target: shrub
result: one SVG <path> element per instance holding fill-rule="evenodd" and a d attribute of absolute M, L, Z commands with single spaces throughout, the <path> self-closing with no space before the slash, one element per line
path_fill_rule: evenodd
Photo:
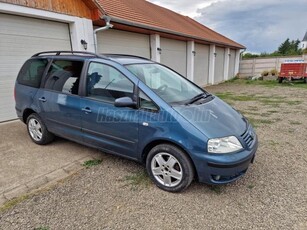
<path fill-rule="evenodd" d="M 278 75 L 278 71 L 276 69 L 272 69 L 270 72 L 272 76 L 274 76 Z"/>
<path fill-rule="evenodd" d="M 262 78 L 264 76 L 268 76 L 269 75 L 269 71 L 265 70 L 261 73 Z"/>

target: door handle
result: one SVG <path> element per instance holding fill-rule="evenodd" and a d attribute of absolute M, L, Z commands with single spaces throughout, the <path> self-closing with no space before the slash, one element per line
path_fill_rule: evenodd
<path fill-rule="evenodd" d="M 45 97 L 40 97 L 42 98 L 37 99 L 42 102 L 46 102 L 47 101 Z"/>
<path fill-rule="evenodd" d="M 82 112 L 83 111 L 86 113 L 91 113 L 92 112 L 90 108 L 88 107 L 84 108 L 82 108 Z"/>

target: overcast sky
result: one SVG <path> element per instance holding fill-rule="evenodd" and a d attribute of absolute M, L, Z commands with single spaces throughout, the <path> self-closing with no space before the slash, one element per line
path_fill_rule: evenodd
<path fill-rule="evenodd" d="M 149 0 L 149 1 L 193 18 L 210 28 L 246 46 L 248 51 L 257 53 L 264 52 L 271 52 L 276 50 L 280 43 L 288 38 L 293 39 L 302 39 L 307 30 L 307 0 L 188 0 Z"/>

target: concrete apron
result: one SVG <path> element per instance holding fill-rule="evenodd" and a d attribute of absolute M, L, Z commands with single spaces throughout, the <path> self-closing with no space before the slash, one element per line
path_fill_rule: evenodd
<path fill-rule="evenodd" d="M 85 161 L 96 159 L 101 159 L 102 155 L 100 151 L 58 138 L 50 144 L 45 146 L 40 146 L 33 143 L 28 135 L 25 124 L 18 120 L 4 123 L 0 123 L 0 206 L 8 201 L 63 179 L 84 168 L 82 165 Z"/>

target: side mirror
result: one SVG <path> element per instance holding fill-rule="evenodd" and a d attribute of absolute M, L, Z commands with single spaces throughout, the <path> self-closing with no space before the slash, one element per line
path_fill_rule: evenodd
<path fill-rule="evenodd" d="M 129 97 L 123 97 L 116 99 L 114 103 L 114 106 L 117 107 L 127 107 L 136 108 L 136 102 L 135 102 Z"/>

